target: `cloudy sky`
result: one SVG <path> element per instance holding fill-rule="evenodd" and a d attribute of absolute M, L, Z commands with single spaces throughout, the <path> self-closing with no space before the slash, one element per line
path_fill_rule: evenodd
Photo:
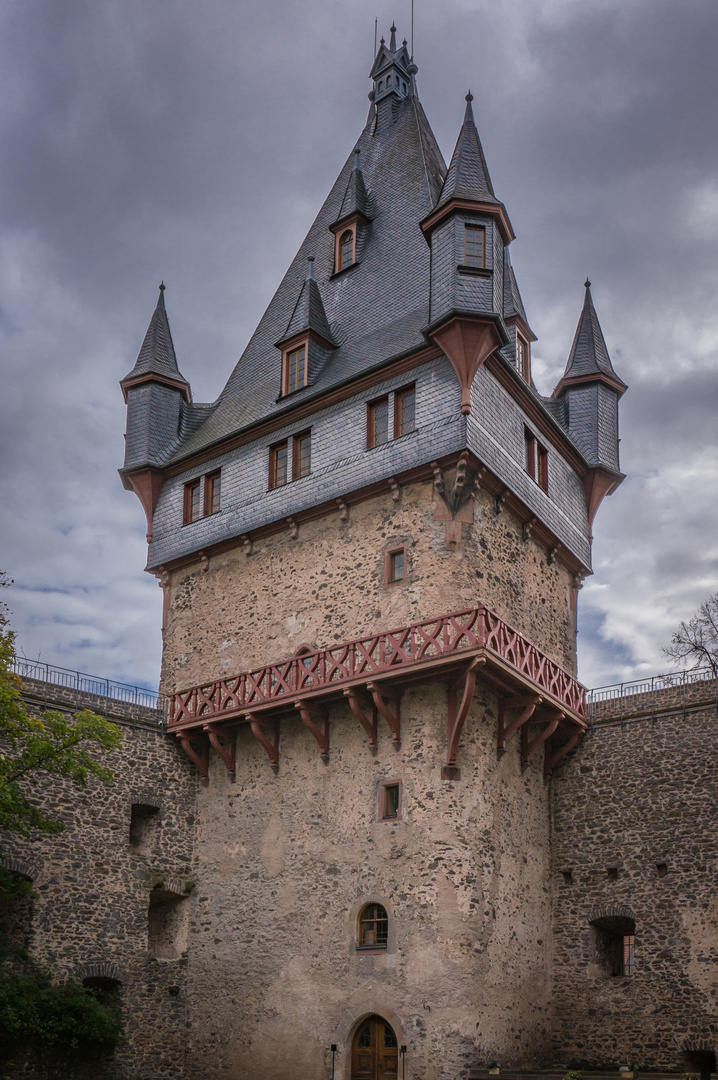
<path fill-rule="evenodd" d="M 145 574 L 144 514 L 116 476 L 123 454 L 124 409 L 118 381 L 133 365 L 163 279 L 179 364 L 201 402 L 215 399 L 365 122 L 375 25 L 386 33 L 392 19 L 408 38 L 410 0 L 54 0 L 6 0 L 0 9 L 0 424 L 2 530 L 0 563 L 16 580 L 9 600 L 22 652 L 34 658 L 153 687 L 159 671 L 161 595 L 154 578 Z M 511 252 L 528 315 L 536 334 L 535 375 L 540 391 L 549 393 L 563 368 L 581 307 L 587 273 L 614 366 L 631 388 L 622 401 L 622 465 L 629 478 L 600 510 L 595 527 L 594 574 L 580 596 L 580 676 L 590 686 L 665 670 L 661 649 L 673 627 L 718 587 L 718 68 L 718 3 L 706 0 L 416 0 L 415 46 L 420 96 L 447 161 L 454 147 L 469 86 L 496 193 L 506 204 L 518 237 Z"/>

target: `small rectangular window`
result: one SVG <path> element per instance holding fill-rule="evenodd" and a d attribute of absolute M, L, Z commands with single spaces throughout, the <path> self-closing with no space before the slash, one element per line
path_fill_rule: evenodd
<path fill-rule="evenodd" d="M 220 509 L 221 483 L 221 471 L 218 470 L 205 476 L 204 493 L 204 515 L 207 516 L 218 513 Z"/>
<path fill-rule="evenodd" d="M 382 820 L 397 819 L 399 815 L 400 797 L 400 786 L 398 782 L 383 784 L 382 793 Z"/>
<path fill-rule="evenodd" d="M 309 475 L 311 468 L 311 433 L 307 431 L 294 436 L 293 441 L 293 479 L 297 479 Z"/>
<path fill-rule="evenodd" d="M 288 469 L 289 453 L 288 440 L 283 441 L 270 447 L 269 478 L 269 488 L 272 489 L 285 485 L 288 481 Z"/>
<path fill-rule="evenodd" d="M 634 974 L 635 966 L 635 939 L 634 935 L 625 935 L 623 939 L 623 957 L 622 974 L 625 976 L 630 976 Z"/>
<path fill-rule="evenodd" d="M 187 524 L 198 520 L 200 516 L 200 501 L 201 483 L 198 478 L 185 484 L 184 489 L 184 497 L 183 524 Z"/>
<path fill-rule="evenodd" d="M 387 442 L 389 438 L 389 399 L 387 395 L 368 404 L 368 427 L 367 434 L 368 448 L 372 448 Z"/>
<path fill-rule="evenodd" d="M 307 343 L 305 342 L 293 349 L 285 351 L 283 363 L 282 393 L 287 395 L 307 385 Z"/>
<path fill-rule="evenodd" d="M 474 225 L 465 225 L 465 244 L 464 261 L 466 266 L 481 267 L 485 267 L 485 230 L 483 227 Z"/>
<path fill-rule="evenodd" d="M 415 387 L 412 385 L 396 392 L 394 402 L 394 436 L 399 437 L 415 430 Z"/>
<path fill-rule="evenodd" d="M 526 382 L 530 383 L 531 379 L 530 360 L 530 348 L 529 344 L 521 335 L 517 333 L 516 340 L 516 365 L 517 369 Z"/>
<path fill-rule="evenodd" d="M 527 428 L 524 429 L 525 452 L 525 470 L 532 479 L 536 480 L 536 439 L 532 432 Z"/>
<path fill-rule="evenodd" d="M 540 487 L 546 492 L 548 492 L 548 453 L 546 448 L 541 444 L 537 442 L 537 481 Z"/>
<path fill-rule="evenodd" d="M 402 546 L 385 552 L 384 581 L 385 586 L 405 580 L 406 568 L 406 547 Z"/>

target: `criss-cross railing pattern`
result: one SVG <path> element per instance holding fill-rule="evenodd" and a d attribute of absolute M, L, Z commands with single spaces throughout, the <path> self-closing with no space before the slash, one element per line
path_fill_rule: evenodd
<path fill-rule="evenodd" d="M 284 661 L 173 694 L 169 706 L 169 725 L 212 721 L 291 698 L 300 698 L 349 683 L 405 668 L 427 665 L 470 651 L 486 650 L 488 657 L 494 656 L 535 684 L 537 692 L 547 692 L 573 712 L 585 716 L 585 689 L 573 677 L 489 609 L 482 606 L 414 623 L 408 626 L 332 646 L 315 652 L 307 652 Z"/>

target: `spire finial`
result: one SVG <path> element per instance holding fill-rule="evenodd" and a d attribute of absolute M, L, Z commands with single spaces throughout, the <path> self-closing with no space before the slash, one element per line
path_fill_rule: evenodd
<path fill-rule="evenodd" d="M 469 90 L 466 96 L 465 95 L 465 100 L 469 103 L 471 103 L 474 99 L 470 89 Z"/>
<path fill-rule="evenodd" d="M 166 288 L 163 281 L 160 284 L 159 288 L 160 292 L 164 292 Z"/>
<path fill-rule="evenodd" d="M 158 307 L 164 308 L 165 304 L 164 303 L 164 296 L 165 286 L 163 280 L 159 286 L 159 290 Z"/>
<path fill-rule="evenodd" d="M 315 256 L 311 254 L 307 256 L 307 280 L 314 280 L 314 273 L 313 266 Z"/>
<path fill-rule="evenodd" d="M 390 30 L 391 34 L 390 43 L 390 50 L 392 53 L 396 52 L 397 47 L 396 44 L 396 27 L 393 21 Z"/>
<path fill-rule="evenodd" d="M 586 282 L 585 280 L 584 285 L 587 290 L 591 287 L 591 283 L 587 276 Z"/>

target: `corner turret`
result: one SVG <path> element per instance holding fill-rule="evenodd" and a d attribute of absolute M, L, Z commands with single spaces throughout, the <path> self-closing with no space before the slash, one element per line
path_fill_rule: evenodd
<path fill-rule="evenodd" d="M 179 372 L 164 300 L 165 287 L 163 282 L 159 288 L 159 298 L 134 367 L 120 382 L 127 409 L 125 460 L 120 473 L 124 487 L 137 493 L 148 517 L 148 543 L 152 534 L 152 515 L 161 484 L 158 468 L 165 460 L 169 450 L 179 435 L 182 405 L 192 403 L 190 383 Z"/>
<path fill-rule="evenodd" d="M 420 225 L 431 248 L 431 286 L 429 335 L 448 357 L 455 369 L 462 391 L 461 412 L 470 413 L 470 388 L 478 369 L 493 352 L 511 342 L 504 323 L 504 249 L 515 236 L 504 206 L 495 196 L 472 110 L 473 97 L 470 91 L 466 96 L 465 116 L 436 206 Z"/>
<path fill-rule="evenodd" d="M 563 407 L 568 433 L 591 466 L 585 485 L 590 528 L 602 498 L 613 491 L 623 479 L 619 464 L 618 403 L 627 387 L 614 371 L 591 296 L 590 281 L 586 279 L 584 302 L 564 374 L 551 395 Z"/>

